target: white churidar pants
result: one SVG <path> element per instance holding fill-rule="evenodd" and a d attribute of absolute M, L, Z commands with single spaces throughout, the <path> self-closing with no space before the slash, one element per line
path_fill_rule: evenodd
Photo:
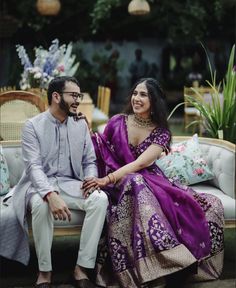
<path fill-rule="evenodd" d="M 94 268 L 96 259 L 98 242 L 100 238 L 105 218 L 108 201 L 106 194 L 101 190 L 100 193 L 96 190 L 86 199 L 83 198 L 73 197 L 60 190 L 60 195 L 64 200 L 68 206 L 69 209 L 80 210 L 85 211 L 85 216 L 80 237 L 80 245 L 76 264 L 88 268 Z M 32 219 L 32 226 L 35 248 L 38 260 L 39 271 L 52 271 L 51 256 L 51 249 L 53 237 L 53 225 L 54 219 L 47 202 L 42 199 L 40 195 L 37 193 L 31 197 L 30 204 Z"/>

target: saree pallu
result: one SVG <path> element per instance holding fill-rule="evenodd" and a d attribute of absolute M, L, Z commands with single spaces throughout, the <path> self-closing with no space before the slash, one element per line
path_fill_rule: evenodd
<path fill-rule="evenodd" d="M 106 189 L 109 200 L 109 206 L 107 216 L 106 237 L 98 252 L 97 279 L 97 285 L 108 287 L 112 285 L 112 275 L 116 275 L 116 279 L 121 287 L 140 287 L 142 283 L 146 283 L 181 270 L 187 267 L 196 266 L 195 279 L 200 280 L 217 279 L 221 273 L 223 260 L 223 229 L 224 221 L 222 204 L 219 199 L 211 195 L 199 194 L 187 187 L 170 181 L 155 164 L 138 172 L 129 174 L 124 177 L 115 185 L 109 185 Z M 105 130 L 103 135 L 96 134 L 92 137 L 98 161 L 99 176 L 103 177 L 109 173 L 135 160 L 147 147 L 153 143 L 160 145 L 165 149 L 168 145 L 169 138 L 167 129 L 157 129 L 137 147 L 129 145 L 125 115 L 119 115 L 111 118 Z"/>

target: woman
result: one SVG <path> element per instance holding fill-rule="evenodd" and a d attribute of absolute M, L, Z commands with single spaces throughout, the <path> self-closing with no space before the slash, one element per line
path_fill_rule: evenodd
<path fill-rule="evenodd" d="M 159 167 L 155 164 L 155 160 L 161 156 L 162 152 L 168 153 L 171 140 L 171 134 L 168 128 L 165 106 L 165 101 L 163 93 L 155 80 L 151 78 L 145 78 L 137 82 L 131 91 L 129 104 L 124 115 L 117 115 L 111 118 L 102 135 L 94 134 L 93 140 L 97 155 L 100 178 L 93 178 L 85 181 L 83 187 L 87 194 L 92 186 L 104 188 L 108 193 L 110 203 L 107 218 L 107 243 L 114 273 L 121 287 L 139 287 L 144 283 L 166 276 L 167 286 L 174 287 L 178 271 L 196 273 L 198 278 L 205 279 L 213 279 L 218 278 L 222 268 L 223 246 L 223 209 L 219 200 L 211 195 L 198 194 L 188 187 L 169 181 Z"/>

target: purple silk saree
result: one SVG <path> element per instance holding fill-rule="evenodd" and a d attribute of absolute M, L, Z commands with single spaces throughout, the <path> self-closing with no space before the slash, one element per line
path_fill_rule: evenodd
<path fill-rule="evenodd" d="M 210 195 L 198 194 L 191 189 L 169 181 L 157 165 L 154 164 L 136 173 L 129 174 L 114 185 L 109 185 L 106 189 L 109 199 L 109 207 L 107 217 L 107 229 L 106 240 L 113 271 L 121 287 L 140 287 L 140 284 L 157 279 L 180 270 L 195 263 L 198 268 L 197 278 L 206 279 L 214 279 L 218 277 L 222 268 L 223 234 L 223 209 L 219 200 Z M 102 135 L 94 134 L 93 141 L 96 152 L 99 170 L 99 177 L 103 177 L 109 173 L 136 159 L 152 143 L 162 146 L 164 150 L 168 150 L 170 138 L 170 134 L 167 129 L 155 128 L 143 142 L 135 147 L 128 143 L 126 120 L 127 115 L 118 115 L 111 118 Z M 104 272 L 98 278 L 98 284 L 110 287 L 104 278 Z M 220 259 L 216 259 L 216 255 L 220 255 Z M 98 258 L 102 267 L 102 260 Z"/>

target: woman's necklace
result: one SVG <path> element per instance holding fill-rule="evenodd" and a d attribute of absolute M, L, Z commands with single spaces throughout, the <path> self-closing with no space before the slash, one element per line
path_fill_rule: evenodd
<path fill-rule="evenodd" d="M 133 125 L 137 127 L 145 128 L 153 126 L 153 122 L 152 122 L 151 118 L 147 118 L 147 119 L 141 117 L 136 114 L 134 114 L 133 117 Z"/>

